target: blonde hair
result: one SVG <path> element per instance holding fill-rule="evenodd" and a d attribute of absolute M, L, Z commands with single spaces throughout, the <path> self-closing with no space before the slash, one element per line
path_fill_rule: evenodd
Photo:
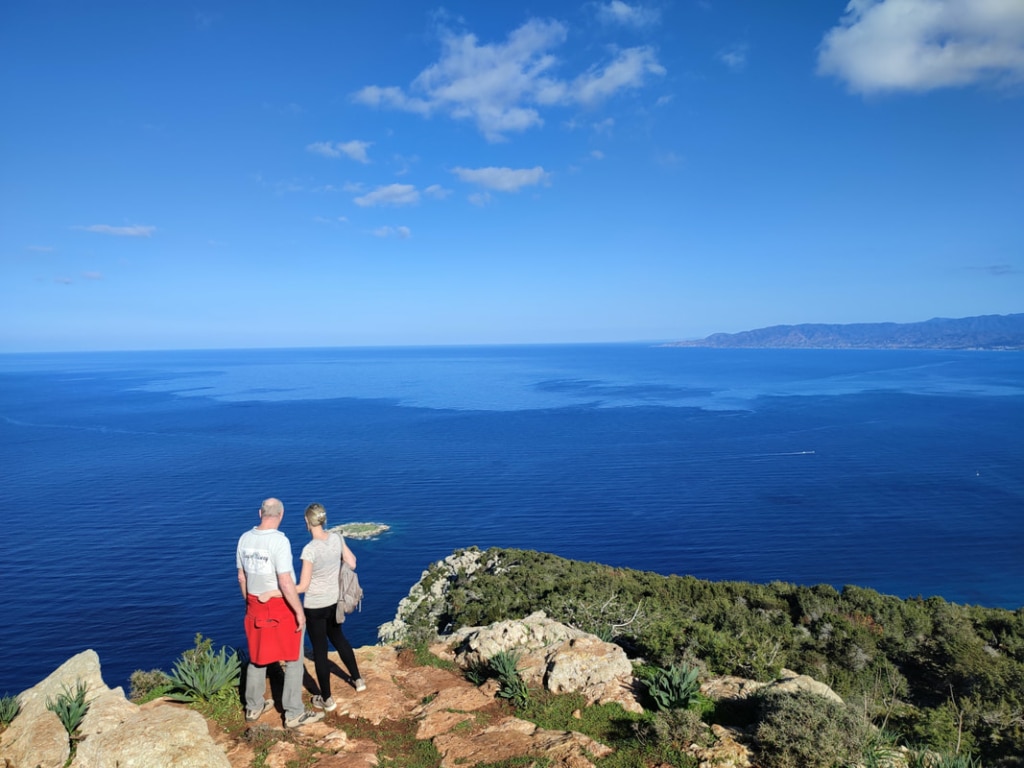
<path fill-rule="evenodd" d="M 305 519 L 310 526 L 323 526 L 326 522 L 326 511 L 323 505 L 316 503 L 309 504 L 305 511 Z"/>

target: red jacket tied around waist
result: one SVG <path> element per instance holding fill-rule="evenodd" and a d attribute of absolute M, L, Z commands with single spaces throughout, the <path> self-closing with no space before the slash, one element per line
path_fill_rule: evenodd
<path fill-rule="evenodd" d="M 297 631 L 297 624 L 295 616 L 285 600 L 280 597 L 272 598 L 264 604 L 260 602 L 257 595 L 251 594 L 247 596 L 247 607 L 245 619 L 245 629 L 251 662 L 258 665 L 264 665 L 280 661 L 294 661 L 300 658 L 303 633 Z"/>

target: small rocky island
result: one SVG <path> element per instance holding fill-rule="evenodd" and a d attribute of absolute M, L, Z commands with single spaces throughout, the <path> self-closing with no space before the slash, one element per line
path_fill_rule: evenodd
<path fill-rule="evenodd" d="M 347 538 L 352 539 L 364 540 L 375 539 L 384 533 L 390 530 L 390 526 L 382 523 L 364 522 L 350 522 L 335 527 L 329 530 L 335 531 Z"/>
<path fill-rule="evenodd" d="M 715 333 L 703 339 L 673 342 L 665 345 L 671 347 L 816 349 L 919 349 L 1017 351 L 1024 350 L 1024 313 L 1004 315 L 990 315 L 953 319 L 939 318 L 913 323 L 877 323 L 780 325 L 736 333 Z"/>

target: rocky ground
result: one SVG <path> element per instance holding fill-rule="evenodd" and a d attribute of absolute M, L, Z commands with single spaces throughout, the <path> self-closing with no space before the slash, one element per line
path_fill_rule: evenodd
<path fill-rule="evenodd" d="M 442 757 L 442 766 L 471 766 L 481 762 L 493 762 L 528 754 L 549 756 L 556 764 L 581 768 L 592 765 L 585 753 L 598 757 L 609 750 L 581 734 L 546 731 L 513 716 L 510 706 L 495 697 L 496 686 L 476 687 L 460 674 L 446 669 L 418 665 L 410 652 L 401 653 L 391 646 L 357 648 L 357 658 L 368 689 L 360 694 L 339 679 L 333 692 L 339 707 L 320 722 L 304 727 L 298 732 L 280 733 L 284 718 L 278 710 L 266 713 L 259 723 L 240 734 L 226 734 L 211 723 L 211 732 L 222 745 L 232 768 L 250 768 L 259 745 L 266 740 L 280 738 L 270 749 L 264 764 L 269 768 L 283 768 L 291 761 L 311 758 L 312 751 L 320 755 L 307 764 L 323 768 L 361 768 L 378 765 L 378 754 L 388 755 L 389 749 L 407 748 L 411 738 L 432 741 Z M 307 662 L 307 673 L 312 673 L 312 662 Z"/>
<path fill-rule="evenodd" d="M 158 699 L 140 707 L 126 700 L 121 688 L 109 689 L 103 682 L 98 658 L 92 650 L 76 655 L 38 685 L 20 695 L 22 711 L 0 736 L 0 768 L 125 768 L 129 766 L 195 768 L 367 768 L 389 758 L 397 766 L 428 739 L 441 757 L 441 768 L 462 768 L 527 756 L 547 758 L 552 768 L 593 768 L 595 760 L 612 752 L 609 747 L 573 730 L 545 730 L 517 717 L 492 680 L 479 687 L 468 681 L 460 670 L 505 648 L 521 652 L 519 668 L 526 683 L 555 693 L 576 692 L 590 704 L 614 702 L 631 711 L 641 711 L 638 685 L 622 649 L 538 614 L 463 631 L 431 649 L 436 657 L 454 663 L 448 668 L 420 664 L 413 653 L 388 644 L 355 649 L 367 690 L 357 694 L 333 653 L 333 694 L 338 706 L 325 719 L 297 730 L 284 729 L 283 714 L 275 707 L 254 723 L 246 723 L 236 713 L 229 725 L 206 719 L 184 705 Z M 45 701 L 79 680 L 88 685 L 90 706 L 81 726 L 76 757 L 69 762 L 68 737 L 57 717 L 45 707 Z M 748 735 L 715 725 L 711 747 L 690 747 L 701 766 L 744 768 L 753 764 Z M 825 685 L 790 672 L 769 684 L 734 678 L 715 678 L 701 687 L 713 699 L 742 699 L 767 685 L 811 690 L 824 698 L 838 697 Z M 312 661 L 306 660 L 305 696 L 315 689 Z M 271 674 L 266 694 L 280 702 L 279 681 Z"/>

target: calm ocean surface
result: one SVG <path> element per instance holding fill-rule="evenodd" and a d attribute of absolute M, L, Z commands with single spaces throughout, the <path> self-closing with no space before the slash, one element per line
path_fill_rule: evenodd
<path fill-rule="evenodd" d="M 198 632 L 226 645 L 245 646 L 233 550 L 264 497 L 276 494 L 286 505 L 284 524 L 296 557 L 307 538 L 301 511 L 312 500 L 326 504 L 330 524 L 373 520 L 393 527 L 378 540 L 353 543 L 367 600 L 344 627 L 354 645 L 369 644 L 427 565 L 464 546 L 523 547 L 626 567 L 716 579 L 861 585 L 899 596 L 940 595 L 952 601 L 1013 608 L 1024 606 L 1024 354 L 914 351 L 711 350 L 623 345 L 164 352 L 0 356 L 0 465 L 4 480 L 0 646 L 0 693 L 20 693 L 81 649 L 97 650 L 108 686 L 125 685 L 133 669 L 169 668 Z"/>

